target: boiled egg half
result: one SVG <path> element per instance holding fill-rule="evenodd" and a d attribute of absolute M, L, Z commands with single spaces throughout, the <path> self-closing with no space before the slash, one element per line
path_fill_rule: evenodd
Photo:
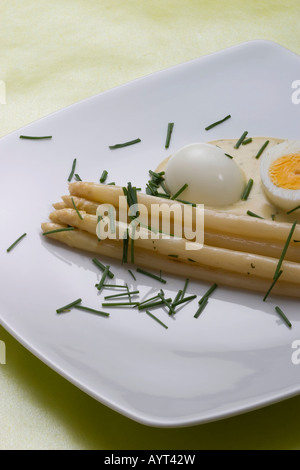
<path fill-rule="evenodd" d="M 234 203 L 240 199 L 246 184 L 244 173 L 234 160 L 224 153 L 222 149 L 214 145 L 205 143 L 193 143 L 183 147 L 171 156 L 167 163 L 165 170 L 165 181 L 168 189 L 173 196 L 186 184 L 188 185 L 178 198 L 194 203 L 220 207 L 229 205 Z"/>
<path fill-rule="evenodd" d="M 300 205 L 300 141 L 286 141 L 271 148 L 262 155 L 260 165 L 260 174 L 263 187 L 268 199 L 276 206 L 287 211 L 291 210 Z"/>

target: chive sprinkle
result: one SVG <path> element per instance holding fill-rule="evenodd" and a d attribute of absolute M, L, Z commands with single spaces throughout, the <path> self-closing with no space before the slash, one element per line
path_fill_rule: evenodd
<path fill-rule="evenodd" d="M 96 314 L 107 317 L 111 314 L 101 311 L 91 308 L 83 306 L 78 305 L 74 305 L 74 308 L 77 309 L 85 311 Z"/>
<path fill-rule="evenodd" d="M 196 295 L 190 295 L 192 296 L 188 296 L 179 300 L 175 303 L 173 304 L 174 306 L 175 307 L 182 304 L 190 301 L 196 298 L 198 296 Z"/>
<path fill-rule="evenodd" d="M 71 198 L 72 204 L 78 216 L 82 221 L 83 219 L 83 218 L 78 209 L 73 198 L 73 197 Z"/>
<path fill-rule="evenodd" d="M 129 233 L 128 228 L 126 232 L 126 236 L 127 237 L 123 238 L 123 249 L 122 260 L 122 264 L 125 263 L 127 263 L 128 251 L 128 245 L 129 239 L 128 241 Z"/>
<path fill-rule="evenodd" d="M 182 295 L 182 290 L 179 290 L 176 295 L 172 304 L 173 306 L 181 299 Z"/>
<path fill-rule="evenodd" d="M 296 243 L 300 243 L 300 240 L 293 240 L 295 244 Z"/>
<path fill-rule="evenodd" d="M 106 180 L 108 175 L 108 171 L 104 170 L 102 173 L 101 177 L 100 178 L 100 183 L 104 183 Z"/>
<path fill-rule="evenodd" d="M 252 217 L 257 217 L 255 218 L 263 219 L 263 217 L 258 215 L 255 213 L 249 210 L 247 211 L 247 215 L 248 215 Z"/>
<path fill-rule="evenodd" d="M 199 301 L 198 304 L 200 305 L 204 302 L 206 298 L 210 297 L 210 296 L 218 286 L 215 282 L 207 291 L 202 297 Z"/>
<path fill-rule="evenodd" d="M 105 265 L 100 262 L 97 258 L 93 258 L 92 261 L 95 265 L 101 269 L 101 271 L 104 271 L 105 267 Z M 111 280 L 114 276 L 114 275 L 109 269 L 108 274 L 108 276 Z"/>
<path fill-rule="evenodd" d="M 139 291 L 137 290 L 135 291 L 131 291 L 130 293 L 130 291 L 122 293 L 110 295 L 109 296 L 105 296 L 104 299 L 107 300 L 120 297 L 135 295 L 138 295 L 139 293 Z"/>
<path fill-rule="evenodd" d="M 115 288 L 126 289 L 127 291 L 127 285 L 110 284 L 105 284 L 107 283 L 103 284 L 103 287 L 108 288 Z"/>
<path fill-rule="evenodd" d="M 76 166 L 77 159 L 75 158 L 73 161 L 73 162 L 70 174 L 68 178 L 69 183 L 70 182 L 74 174 Z"/>
<path fill-rule="evenodd" d="M 52 139 L 52 136 L 32 136 L 20 135 L 19 138 L 24 139 L 38 140 L 45 139 Z"/>
<path fill-rule="evenodd" d="M 252 138 L 247 138 L 249 139 L 245 139 L 242 143 L 242 145 L 246 145 L 252 142 Z"/>
<path fill-rule="evenodd" d="M 170 141 L 174 126 L 174 123 L 168 123 L 167 133 L 165 145 L 165 148 L 169 148 Z"/>
<path fill-rule="evenodd" d="M 184 298 L 189 282 L 189 281 L 188 277 L 185 281 L 184 288 L 183 287 L 181 298 Z"/>
<path fill-rule="evenodd" d="M 138 272 L 152 278 L 161 282 L 165 284 L 168 282 L 160 276 L 158 276 L 152 273 L 147 271 L 140 268 L 137 268 L 137 272 Z"/>
<path fill-rule="evenodd" d="M 256 159 L 260 159 L 259 158 L 269 143 L 269 140 L 267 140 L 262 146 L 259 150 L 256 156 L 255 157 Z"/>
<path fill-rule="evenodd" d="M 292 325 L 290 321 L 288 319 L 284 313 L 281 309 L 280 307 L 276 306 L 275 309 L 276 311 L 287 325 L 290 329 L 292 326 Z"/>
<path fill-rule="evenodd" d="M 293 234 L 297 224 L 297 221 L 294 221 L 289 234 L 286 241 L 281 255 L 275 272 L 273 280 L 274 279 L 275 279 L 279 272 L 288 248 Z"/>
<path fill-rule="evenodd" d="M 171 200 L 175 200 L 188 186 L 187 182 L 186 184 L 183 185 L 171 198 Z"/>
<path fill-rule="evenodd" d="M 44 234 L 41 235 L 47 235 L 55 233 L 67 231 L 72 231 L 76 229 L 73 227 L 64 227 L 66 228 L 61 228 L 48 231 L 42 233 Z"/>
<path fill-rule="evenodd" d="M 147 315 L 151 317 L 152 318 L 166 329 L 168 329 L 168 326 L 167 326 L 162 322 L 155 316 L 150 312 L 146 310 Z"/>
<path fill-rule="evenodd" d="M 142 139 L 139 138 L 126 142 L 109 146 L 110 149 L 115 149 L 122 148 L 128 146 L 133 145 L 142 141 L 140 140 Z"/>
<path fill-rule="evenodd" d="M 133 273 L 129 268 L 128 271 L 135 281 L 136 281 L 136 278 Z"/>
<path fill-rule="evenodd" d="M 97 284 L 96 285 L 97 289 L 100 290 L 101 290 L 106 279 L 108 275 L 109 269 L 110 271 L 110 266 L 108 265 L 106 265 L 101 278 L 99 283 Z"/>
<path fill-rule="evenodd" d="M 199 307 L 197 311 L 194 316 L 194 318 L 198 318 L 206 306 L 208 302 L 208 297 L 204 297 L 202 302 L 200 304 L 199 302 Z"/>
<path fill-rule="evenodd" d="M 278 280 L 283 272 L 281 269 L 276 276 L 273 281 L 264 298 L 263 297 L 263 301 L 266 301 L 272 290 Z"/>
<path fill-rule="evenodd" d="M 139 303 L 139 307 L 140 306 L 147 304 L 148 304 L 154 300 L 158 300 L 160 298 L 158 297 L 160 296 L 156 295 Z"/>
<path fill-rule="evenodd" d="M 27 234 L 28 233 L 25 233 L 23 234 L 8 247 L 6 251 L 9 252 L 24 238 Z"/>
<path fill-rule="evenodd" d="M 141 305 L 142 304 L 138 303 L 138 310 L 143 310 L 147 309 L 154 308 L 164 305 L 166 303 L 162 300 L 158 300 L 158 301 L 151 302 Z M 173 299 L 169 298 L 164 300 L 168 301 L 166 302 L 171 302 L 172 300 Z"/>
<path fill-rule="evenodd" d="M 245 131 L 238 140 L 235 145 L 234 148 L 238 149 L 243 142 L 248 133 L 249 132 Z"/>
<path fill-rule="evenodd" d="M 74 176 L 77 181 L 82 181 L 82 180 L 78 174 L 76 173 L 75 172 Z"/>
<path fill-rule="evenodd" d="M 287 212 L 286 212 L 288 215 L 294 212 L 294 211 L 298 211 L 296 210 L 300 209 L 300 205 L 294 208 L 295 209 L 290 210 Z"/>
<path fill-rule="evenodd" d="M 233 156 L 229 155 L 231 154 L 225 153 L 225 157 L 226 156 L 231 159 L 233 159 Z"/>
<path fill-rule="evenodd" d="M 163 291 L 161 289 L 161 293 L 158 294 L 158 296 L 162 301 L 166 307 L 167 307 L 169 311 L 169 315 L 171 315 L 175 313 L 173 307 L 173 305 L 170 300 L 168 301 L 165 297 L 165 295 Z"/>
<path fill-rule="evenodd" d="M 253 179 L 249 179 L 249 180 L 243 193 L 241 197 L 241 200 L 245 200 L 244 201 L 248 199 L 250 192 L 252 188 L 254 182 Z"/>
<path fill-rule="evenodd" d="M 69 309 L 80 303 L 81 303 L 82 299 L 80 298 L 76 300 L 56 310 L 56 313 L 63 313 L 64 311 Z"/>
<path fill-rule="evenodd" d="M 214 127 L 222 123 L 232 117 L 230 116 L 232 115 L 227 115 L 226 117 L 211 124 L 205 128 L 206 131 L 209 130 Z"/>
<path fill-rule="evenodd" d="M 132 306 L 139 305 L 139 302 L 105 302 L 101 304 L 103 305 L 101 306 L 106 307 L 111 307 L 128 306 Z"/>

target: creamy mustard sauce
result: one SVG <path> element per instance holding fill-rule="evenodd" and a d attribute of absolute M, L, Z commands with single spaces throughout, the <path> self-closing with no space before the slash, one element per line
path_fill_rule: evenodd
<path fill-rule="evenodd" d="M 218 207 L 213 207 L 205 206 L 205 207 L 216 211 L 229 212 L 238 215 L 246 215 L 247 211 L 249 210 L 262 217 L 269 220 L 274 220 L 280 222 L 292 222 L 296 220 L 300 221 L 300 216 L 297 217 L 298 211 L 287 216 L 286 212 L 273 205 L 268 199 L 264 192 L 260 176 L 260 160 L 255 158 L 258 152 L 264 143 L 269 139 L 268 149 L 282 142 L 284 139 L 260 137 L 254 137 L 252 142 L 246 145 L 240 145 L 239 149 L 233 148 L 238 139 L 225 139 L 212 141 L 208 143 L 219 147 L 234 158 L 235 162 L 240 166 L 245 175 L 246 182 L 253 178 L 253 185 L 248 199 L 245 201 L 240 200 L 233 204 L 228 206 Z M 168 160 L 172 156 L 169 156 L 161 162 L 155 171 L 157 172 L 164 171 Z"/>

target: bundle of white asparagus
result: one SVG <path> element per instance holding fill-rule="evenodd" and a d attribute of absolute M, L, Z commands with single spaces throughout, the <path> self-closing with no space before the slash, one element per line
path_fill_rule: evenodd
<path fill-rule="evenodd" d="M 291 228 L 291 224 L 272 221 L 245 216 L 238 216 L 219 211 L 204 209 L 204 244 L 202 249 L 186 250 L 186 239 L 161 235 L 154 239 L 150 236 L 137 238 L 134 243 L 134 263 L 138 266 L 159 270 L 176 275 L 255 291 L 266 292 L 274 281 L 274 276 L 280 260 L 281 277 L 274 283 L 273 293 L 300 298 L 300 245 L 293 240 L 300 240 L 300 226 L 296 225 L 292 238 L 283 258 L 283 253 Z M 129 225 L 118 220 L 119 198 L 124 195 L 122 187 L 78 181 L 69 184 L 69 195 L 62 196 L 62 202 L 53 204 L 55 210 L 50 215 L 51 222 L 42 223 L 43 233 L 74 226 L 74 230 L 56 231 L 47 236 L 75 248 L 114 258 L 122 261 L 123 245 L 122 235 Z M 116 239 L 107 238 L 102 240 L 97 237 L 97 209 L 100 204 L 109 204 L 114 206 L 117 217 L 115 225 Z M 174 202 L 138 192 L 138 203 L 143 205 L 151 211 L 151 204 L 173 204 Z M 172 217 L 172 228 L 184 220 L 175 213 L 170 213 Z M 129 242 L 128 249 L 128 259 L 131 259 Z M 149 231 L 149 226 L 140 230 Z M 193 207 L 191 211 L 197 211 L 197 207 Z"/>

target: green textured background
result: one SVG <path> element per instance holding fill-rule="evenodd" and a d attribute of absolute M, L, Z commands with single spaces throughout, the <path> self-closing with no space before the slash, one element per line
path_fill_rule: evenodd
<path fill-rule="evenodd" d="M 8 133 L 65 106 L 136 78 L 248 40 L 259 39 L 272 40 L 300 55 L 300 1 L 253 1 L 139 0 L 56 0 L 35 2 L 31 0 L 0 0 L 0 79 L 6 83 L 6 104 L 0 104 L 0 137 Z M 188 428 L 176 429 L 155 429 L 138 424 L 110 410 L 86 395 L 50 369 L 25 349 L 0 327 L 0 339 L 6 343 L 8 364 L 0 366 L 0 449 L 286 449 L 300 449 L 300 435 L 298 421 L 300 417 L 300 396 L 269 407 L 226 420 Z"/>

